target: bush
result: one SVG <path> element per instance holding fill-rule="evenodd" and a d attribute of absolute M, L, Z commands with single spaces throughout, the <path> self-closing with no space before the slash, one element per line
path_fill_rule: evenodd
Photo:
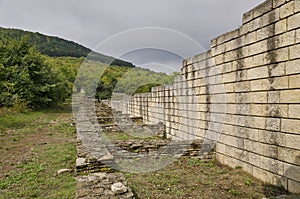
<path fill-rule="evenodd" d="M 32 46 L 29 44 L 28 39 L 24 37 L 20 40 L 12 40 L 4 39 L 0 41 L 0 87 L 1 91 L 0 96 L 0 107 L 17 107 L 21 108 L 24 107 L 37 108 L 50 106 L 65 100 L 70 94 L 70 86 L 68 81 L 59 72 L 53 71 L 50 65 L 45 62 L 45 58 Z"/>

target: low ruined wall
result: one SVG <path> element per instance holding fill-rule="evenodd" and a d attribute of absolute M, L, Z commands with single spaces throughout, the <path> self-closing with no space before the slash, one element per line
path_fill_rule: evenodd
<path fill-rule="evenodd" d="M 284 0 L 268 0 L 243 15 L 243 25 L 238 29 L 220 36 L 212 40 L 211 49 L 207 52 L 190 58 L 184 61 L 180 76 L 175 78 L 174 84 L 152 88 L 152 93 L 142 94 L 137 94 L 132 97 L 126 96 L 126 100 L 114 104 L 115 108 L 135 116 L 143 117 L 144 121 L 150 123 L 164 122 L 168 136 L 174 139 L 192 139 L 203 138 L 217 141 L 216 151 L 218 161 L 232 167 L 240 166 L 246 171 L 254 176 L 272 184 L 282 185 L 291 192 L 300 192 L 300 186 L 300 1 Z"/>

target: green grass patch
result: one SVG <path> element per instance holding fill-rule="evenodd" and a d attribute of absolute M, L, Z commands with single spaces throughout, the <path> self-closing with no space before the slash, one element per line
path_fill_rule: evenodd
<path fill-rule="evenodd" d="M 66 109 L 33 111 L 25 113 L 17 113 L 0 115 L 0 129 L 1 133 L 0 140 L 1 145 L 0 150 L 0 154 L 1 160 L 8 158 L 9 164 L 0 161 L 1 166 L 7 165 L 0 172 L 0 199 L 13 198 L 66 198 L 75 198 L 75 192 L 76 182 L 73 173 L 67 173 L 58 175 L 57 170 L 67 168 L 74 169 L 76 156 L 75 129 L 71 124 L 71 119 L 72 115 L 67 106 Z"/>

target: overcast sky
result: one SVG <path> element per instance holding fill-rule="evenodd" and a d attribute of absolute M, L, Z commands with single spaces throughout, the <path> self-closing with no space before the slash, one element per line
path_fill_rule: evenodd
<path fill-rule="evenodd" d="M 170 29 L 183 33 L 198 42 L 207 51 L 211 39 L 219 35 L 238 28 L 241 24 L 242 14 L 263 2 L 263 0 L 89 0 L 85 1 L 81 0 L 0 0 L 0 26 L 5 27 L 18 28 L 55 36 L 74 41 L 87 47 L 94 49 L 97 45 L 113 35 L 135 28 L 152 27 L 158 27 Z M 151 61 L 141 61 L 143 56 L 159 54 L 147 50 L 140 53 L 136 53 L 134 57 L 132 53 L 128 53 L 124 58 L 129 59 L 138 64 L 144 64 Z M 162 56 L 157 56 L 168 60 L 177 58 L 165 54 Z M 154 62 L 160 62 L 158 59 Z"/>

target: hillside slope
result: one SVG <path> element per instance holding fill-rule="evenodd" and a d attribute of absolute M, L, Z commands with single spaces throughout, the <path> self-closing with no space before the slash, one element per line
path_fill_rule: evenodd
<path fill-rule="evenodd" d="M 109 64 L 121 66 L 134 67 L 132 63 L 121 60 L 95 52 L 92 52 L 92 50 L 74 42 L 70 41 L 57 37 L 44 35 L 40 33 L 36 32 L 37 33 L 22 30 L 18 29 L 4 28 L 0 27 L 0 38 L 4 38 L 6 37 L 14 39 L 20 39 L 21 37 L 28 36 L 30 43 L 36 46 L 37 50 L 46 55 L 53 57 L 61 57 L 65 56 L 74 57 L 85 57 L 89 54 L 89 58 L 105 63 L 109 63 Z"/>

